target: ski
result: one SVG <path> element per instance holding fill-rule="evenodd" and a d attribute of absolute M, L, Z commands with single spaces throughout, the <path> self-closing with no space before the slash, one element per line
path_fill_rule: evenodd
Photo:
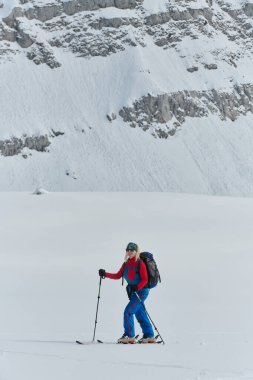
<path fill-rule="evenodd" d="M 80 345 L 86 345 L 93 344 L 96 342 L 87 342 L 89 341 L 85 342 L 87 341 L 82 341 L 76 340 L 76 343 Z"/>
<path fill-rule="evenodd" d="M 79 345 L 94 345 L 103 343 L 106 344 L 116 344 L 116 342 L 104 342 L 100 340 L 94 341 L 84 341 L 76 340 L 76 343 Z"/>
<path fill-rule="evenodd" d="M 80 345 L 86 345 L 103 344 L 129 344 L 131 343 L 123 343 L 103 341 L 98 339 L 97 341 L 84 341 L 76 340 L 76 343 Z M 164 342 L 161 340 L 158 341 L 159 336 L 158 334 L 155 338 L 155 342 L 146 343 L 138 341 L 137 338 L 138 340 L 139 335 L 137 335 L 135 336 L 136 342 L 131 344 L 160 344 Z"/>
<path fill-rule="evenodd" d="M 76 340 L 76 343 L 80 345 L 84 345 L 101 344 L 120 344 L 122 343 L 114 342 L 109 342 L 103 341 L 98 339 L 97 341 L 84 341 Z M 139 336 L 140 335 L 136 335 L 135 337 L 136 341 L 136 343 L 138 343 L 137 340 Z"/>

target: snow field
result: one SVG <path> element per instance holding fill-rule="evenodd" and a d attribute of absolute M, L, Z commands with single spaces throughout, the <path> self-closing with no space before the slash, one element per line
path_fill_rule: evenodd
<path fill-rule="evenodd" d="M 0 324 L 0 375 L 2 380 L 82 379 L 86 377 L 94 379 L 117 377 L 128 380 L 130 373 L 134 378 L 149 379 L 154 377 L 179 379 L 253 379 L 252 355 L 253 341 L 252 319 L 253 315 L 252 299 L 252 218 L 253 200 L 249 199 L 153 193 L 49 193 L 38 196 L 28 193 L 0 193 L 1 211 L 0 231 L 1 235 L 0 298 L 1 305 Z M 149 312 L 166 342 L 166 346 L 160 345 L 96 345 L 78 346 L 74 343 L 76 339 L 91 341 L 93 333 L 99 281 L 97 271 L 100 267 L 112 271 L 118 270 L 123 260 L 125 246 L 129 240 L 137 241 L 142 249 L 154 252 L 162 277 L 162 284 L 152 291 L 146 305 Z M 96 338 L 113 343 L 122 333 L 122 317 L 127 298 L 121 282 L 104 279 L 102 285 Z M 136 324 L 136 334 L 140 332 Z"/>

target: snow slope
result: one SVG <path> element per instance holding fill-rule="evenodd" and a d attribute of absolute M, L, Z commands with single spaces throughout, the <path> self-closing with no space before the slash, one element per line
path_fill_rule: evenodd
<path fill-rule="evenodd" d="M 241 86 L 252 85 L 252 17 L 244 13 L 246 5 L 250 6 L 250 2 L 233 1 L 230 5 L 225 1 L 196 1 L 141 1 L 138 6 L 125 8 L 107 7 L 66 13 L 62 9 L 68 2 L 59 1 L 28 1 L 24 3 L 14 1 L 4 1 L 0 11 L 0 97 L 1 109 L 0 148 L 0 191 L 30 190 L 39 185 L 53 191 L 170 191 L 241 196 L 253 196 L 252 169 L 252 98 L 250 89 L 241 91 Z M 166 121 L 157 122 L 155 110 L 148 104 L 143 112 L 137 105 L 146 97 L 154 97 L 153 103 L 159 102 L 158 98 L 167 94 L 180 101 L 174 106 L 176 114 L 171 118 L 167 103 L 161 106 L 161 115 Z M 46 137 L 49 145 L 45 147 L 33 147 L 23 140 L 39 136 Z M 135 129 L 130 121 L 123 121 L 120 111 L 136 107 L 138 116 L 133 115 Z M 206 99 L 214 90 L 220 95 L 218 103 L 212 104 L 215 99 Z M 143 123 L 142 117 L 149 117 L 148 124 Z M 188 112 L 184 121 L 179 117 Z M 180 103 L 181 96 L 185 96 L 184 103 Z M 108 121 L 114 115 L 116 119 Z"/>
<path fill-rule="evenodd" d="M 253 243 L 252 230 L 253 200 L 249 198 L 233 198 L 157 193 L 50 193 L 39 196 L 28 193 L 0 193 L 1 206 L 0 299 L 0 376 L 2 380 L 53 380 L 57 379 L 66 380 L 112 378 L 128 379 L 132 377 L 149 380 L 154 378 L 183 380 L 204 379 L 212 380 L 253 379 L 252 352 L 253 347 L 252 266 L 251 248 Z M 166 345 L 146 346 L 97 345 L 77 346 L 74 339 L 92 340 L 99 281 L 97 270 L 103 268 L 113 271 L 118 269 L 123 259 L 125 246 L 130 239 L 138 242 L 143 250 L 154 251 L 161 272 L 162 284 L 152 291 L 146 305 L 165 341 Z M 120 282 L 105 279 L 102 285 L 96 337 L 112 343 L 122 334 L 122 314 L 127 298 Z"/>

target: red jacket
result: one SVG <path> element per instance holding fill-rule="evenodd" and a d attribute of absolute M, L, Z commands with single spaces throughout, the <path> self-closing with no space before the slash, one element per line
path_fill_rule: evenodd
<path fill-rule="evenodd" d="M 132 267 L 133 268 L 137 268 L 138 262 L 135 257 L 131 259 L 130 259 L 125 263 L 123 263 L 121 267 L 117 273 L 111 273 L 105 272 L 105 277 L 116 280 L 121 278 L 123 276 L 125 267 L 129 269 L 128 271 L 126 279 L 126 281 L 130 280 L 130 281 L 134 280 L 134 278 L 136 274 L 136 270 L 133 270 L 128 268 Z M 140 264 L 139 271 L 140 280 L 137 285 L 139 291 L 140 290 L 148 283 L 148 276 L 146 266 L 142 260 L 140 260 Z"/>

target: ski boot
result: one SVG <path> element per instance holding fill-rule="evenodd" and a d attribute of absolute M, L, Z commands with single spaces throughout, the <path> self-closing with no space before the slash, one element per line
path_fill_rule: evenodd
<path fill-rule="evenodd" d="M 157 338 L 153 336 L 154 337 L 149 337 L 143 336 L 142 338 L 138 340 L 138 343 L 143 344 L 151 343 L 155 343 L 157 342 Z"/>
<path fill-rule="evenodd" d="M 119 338 L 117 342 L 121 344 L 135 344 L 136 342 L 136 338 L 134 337 L 129 337 L 124 333 L 121 338 Z"/>

